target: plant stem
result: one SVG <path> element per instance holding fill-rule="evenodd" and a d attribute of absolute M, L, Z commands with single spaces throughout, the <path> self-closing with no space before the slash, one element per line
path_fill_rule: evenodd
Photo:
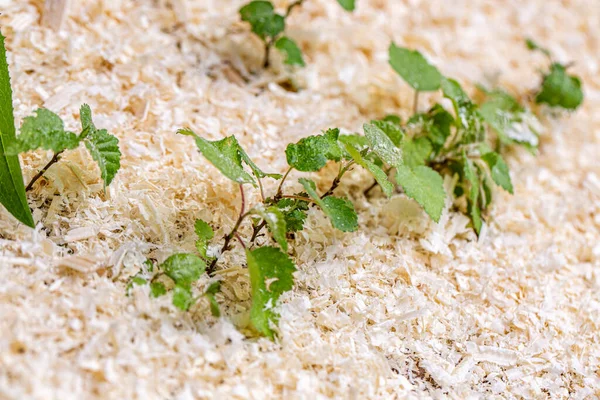
<path fill-rule="evenodd" d="M 314 200 L 306 197 L 293 195 L 282 195 L 281 198 L 293 199 L 305 201 L 311 203 L 316 203 Z"/>
<path fill-rule="evenodd" d="M 27 191 L 31 190 L 36 181 L 39 180 L 52 165 L 59 161 L 63 151 L 55 152 L 51 160 L 32 178 L 28 185 L 27 184 L 26 191 Z"/>
<path fill-rule="evenodd" d="M 265 40 L 265 51 L 263 64 L 263 68 L 266 69 L 270 66 L 270 49 L 273 43 L 273 41 L 270 37 L 269 39 Z"/>
<path fill-rule="evenodd" d="M 417 114 L 418 110 L 418 106 L 419 94 L 420 92 L 417 90 L 415 90 L 413 105 L 413 114 Z"/>
<path fill-rule="evenodd" d="M 266 225 L 266 221 L 263 220 L 259 225 L 254 226 L 252 235 L 249 243 L 250 243 L 251 246 L 254 243 L 258 236 L 260 232 Z"/>
<path fill-rule="evenodd" d="M 305 0 L 297 0 L 295 1 L 289 5 L 284 16 L 284 18 L 287 18 L 291 13 L 294 8 L 297 7 L 301 6 Z"/>
<path fill-rule="evenodd" d="M 240 184 L 241 200 L 241 207 L 239 216 L 234 226 L 229 234 L 224 237 L 224 243 L 221 249 L 219 256 L 215 257 L 215 258 L 209 266 L 206 271 L 209 276 L 213 275 L 216 269 L 216 265 L 221 255 L 230 249 L 230 243 L 232 239 L 237 235 L 237 231 L 243 220 L 249 213 L 245 213 L 245 195 L 242 184 Z M 244 247 L 245 247 L 242 241 L 240 241 Z"/>
<path fill-rule="evenodd" d="M 344 166 L 340 165 L 340 169 L 338 174 L 336 177 L 333 181 L 331 186 L 329 190 L 321 196 L 321 200 L 322 199 L 333 194 L 334 190 L 338 187 L 341 181 L 341 179 L 344 173 L 348 171 L 351 166 L 355 163 L 354 161 L 350 161 L 349 163 Z"/>
<path fill-rule="evenodd" d="M 277 201 L 281 198 L 282 194 L 283 185 L 288 176 L 293 169 L 293 167 L 290 167 L 285 173 L 281 180 L 274 198 L 275 203 Z"/>

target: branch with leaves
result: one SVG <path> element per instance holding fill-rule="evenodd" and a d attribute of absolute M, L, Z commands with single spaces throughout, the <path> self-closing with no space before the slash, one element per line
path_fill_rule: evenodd
<path fill-rule="evenodd" d="M 15 155 L 39 149 L 49 150 L 53 151 L 53 155 L 49 162 L 34 176 L 26 187 L 26 191 L 31 190 L 35 184 L 51 166 L 58 162 L 65 151 L 73 150 L 83 143 L 86 147 L 93 159 L 98 165 L 105 188 L 111 183 L 120 167 L 121 154 L 118 144 L 118 139 L 103 129 L 97 129 L 93 122 L 91 108 L 86 103 L 80 107 L 81 132 L 77 134 L 65 130 L 63 121 L 58 115 L 46 109 L 37 109 L 34 116 L 26 117 L 23 122 L 17 139 L 5 148 L 5 155 Z"/>
<path fill-rule="evenodd" d="M 239 11 L 242 21 L 249 23 L 252 31 L 261 39 L 264 45 L 264 53 L 263 66 L 266 70 L 270 65 L 270 51 L 273 46 L 285 56 L 284 63 L 293 66 L 304 66 L 305 64 L 300 48 L 295 41 L 284 34 L 287 19 L 295 8 L 300 7 L 306 0 L 295 0 L 289 4 L 284 14 L 279 14 L 275 12 L 275 7 L 271 1 L 261 0 L 255 0 L 242 7 Z M 347 11 L 353 11 L 355 7 L 355 0 L 337 0 L 340 5 Z"/>

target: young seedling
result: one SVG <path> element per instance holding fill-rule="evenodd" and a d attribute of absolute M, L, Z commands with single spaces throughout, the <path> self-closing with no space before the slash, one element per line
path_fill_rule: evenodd
<path fill-rule="evenodd" d="M 34 223 L 32 215 L 27 202 L 21 169 L 18 157 L 18 155 L 10 155 L 6 154 L 6 148 L 14 144 L 15 140 L 15 131 L 12 98 L 12 91 L 6 56 L 5 39 L 0 31 L 0 203 L 18 220 L 28 226 L 34 227 Z"/>
<path fill-rule="evenodd" d="M 4 150 L 7 155 L 15 155 L 39 149 L 52 150 L 53 155 L 49 162 L 34 176 L 26 187 L 26 191 L 31 190 L 36 182 L 40 179 L 51 166 L 58 162 L 65 151 L 77 148 L 83 142 L 99 168 L 105 189 L 110 184 L 120 167 L 120 160 L 121 154 L 118 144 L 118 139 L 103 129 L 97 129 L 92 120 L 92 113 L 89 105 L 83 104 L 80 109 L 81 131 L 78 135 L 72 132 L 66 131 L 62 120 L 58 115 L 46 109 L 37 109 L 34 116 L 26 117 L 21 125 L 20 133 L 12 143 Z"/>
<path fill-rule="evenodd" d="M 382 121 L 373 122 L 383 129 L 395 146 L 401 149 L 406 167 L 422 171 L 422 175 L 438 182 L 442 179 L 423 168 L 429 168 L 440 174 L 456 174 L 459 178 L 455 194 L 459 197 L 465 194 L 467 198 L 467 211 L 475 231 L 478 235 L 482 227 L 482 212 L 490 205 L 493 189 L 492 181 L 512 194 L 513 190 L 507 165 L 499 153 L 491 150 L 492 138 L 484 122 L 497 131 L 501 141 L 513 143 L 524 143 L 513 134 L 517 123 L 524 121 L 529 116 L 517 102 L 505 93 L 498 92 L 490 93 L 490 100 L 480 108 L 471 100 L 457 81 L 443 76 L 435 67 L 429 64 L 419 52 L 399 47 L 392 44 L 389 51 L 391 65 L 398 74 L 414 88 L 417 95 L 421 91 L 435 91 L 441 89 L 444 97 L 450 100 L 453 106 L 453 115 L 439 104 L 435 104 L 428 112 L 418 114 L 416 105 L 414 115 L 402 126 L 400 122 Z M 438 191 L 428 191 L 426 198 L 444 198 Z M 409 188 L 403 187 L 405 193 L 414 198 Z M 422 191 L 425 186 L 422 181 L 416 186 Z M 533 147 L 538 143 L 532 140 Z M 404 180 L 399 178 L 399 184 Z"/>
<path fill-rule="evenodd" d="M 562 64 L 554 61 L 549 50 L 540 46 L 531 39 L 526 39 L 526 45 L 530 50 L 542 52 L 548 59 L 550 63 L 549 70 L 542 73 L 542 81 L 541 86 L 536 95 L 535 102 L 539 104 L 546 104 L 552 107 L 558 107 L 572 111 L 577 109 L 583 101 L 584 96 L 581 81 L 579 77 L 566 73 L 571 64 Z"/>
<path fill-rule="evenodd" d="M 305 0 L 296 0 L 289 4 L 284 14 L 276 14 L 273 2 L 265 0 L 255 0 L 242 7 L 239 11 L 242 20 L 250 24 L 252 32 L 256 34 L 264 43 L 264 51 L 263 68 L 268 68 L 270 64 L 270 51 L 273 46 L 282 53 L 285 57 L 284 63 L 293 66 L 304 66 L 305 64 L 300 48 L 294 40 L 284 35 L 284 32 L 287 19 L 295 8 L 301 6 Z M 340 5 L 347 11 L 353 11 L 355 6 L 355 0 L 337 0 Z"/>

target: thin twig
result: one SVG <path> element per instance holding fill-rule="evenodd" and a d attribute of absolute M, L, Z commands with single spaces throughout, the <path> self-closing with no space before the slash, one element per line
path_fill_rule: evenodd
<path fill-rule="evenodd" d="M 254 243 L 258 236 L 260 232 L 266 225 L 266 221 L 263 220 L 260 224 L 253 227 L 253 233 L 250 239 L 250 245 L 252 245 Z"/>
<path fill-rule="evenodd" d="M 366 189 L 365 189 L 363 193 L 365 197 L 368 196 L 369 192 L 375 188 L 378 184 L 377 180 L 376 182 L 375 180 L 372 185 L 371 185 Z"/>
<path fill-rule="evenodd" d="M 265 195 L 263 185 L 261 180 L 257 175 L 257 179 L 260 191 L 261 198 L 264 203 L 265 201 Z"/>
<path fill-rule="evenodd" d="M 284 16 L 284 18 L 287 18 L 291 13 L 293 9 L 302 5 L 305 0 L 297 0 L 295 1 L 289 5 Z"/>
<path fill-rule="evenodd" d="M 283 185 L 288 176 L 293 169 L 293 167 L 290 167 L 285 173 L 281 180 L 276 193 L 274 197 L 274 201 L 278 201 L 281 197 L 282 193 Z"/>
<path fill-rule="evenodd" d="M 26 192 L 27 191 L 31 190 L 36 181 L 40 179 L 51 166 L 60 160 L 60 156 L 62 155 L 63 151 L 58 151 L 60 152 L 55 153 L 50 161 L 33 177 L 29 183 L 26 188 Z"/>
<path fill-rule="evenodd" d="M 247 249 L 246 245 L 243 240 L 239 234 L 239 233 L 236 232 L 235 234 L 235 238 L 237 239 L 244 249 Z"/>
<path fill-rule="evenodd" d="M 230 242 L 235 236 L 239 227 L 244 219 L 249 213 L 245 213 L 245 195 L 242 184 L 240 184 L 241 200 L 241 207 L 239 216 L 234 226 L 229 234 L 224 237 L 224 243 L 221 249 L 219 254 L 212 262 L 206 270 L 209 276 L 213 275 L 216 269 L 216 265 L 218 261 L 220 256 L 226 251 L 230 250 Z"/>

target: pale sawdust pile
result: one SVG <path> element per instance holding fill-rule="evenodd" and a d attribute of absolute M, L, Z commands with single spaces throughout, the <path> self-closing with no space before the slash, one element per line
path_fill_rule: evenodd
<path fill-rule="evenodd" d="M 72 2 L 60 35 L 40 26 L 42 1 L 0 0 L 2 29 L 7 36 L 18 120 L 42 105 L 60 113 L 70 128 L 76 129 L 78 105 L 87 101 L 95 111 L 97 123 L 119 136 L 124 157 L 122 170 L 104 196 L 97 173 L 84 151 L 70 153 L 29 196 L 38 226 L 34 233 L 0 212 L 0 398 L 7 399 L 379 398 L 597 398 L 600 394 L 600 165 L 598 161 L 600 136 L 600 3 L 595 0 L 488 1 L 484 0 L 359 0 L 356 13 L 344 13 L 334 0 L 310 0 L 292 16 L 288 33 L 302 44 L 309 65 L 292 76 L 305 90 L 289 93 L 273 82 L 286 80 L 287 72 L 252 76 L 261 59 L 260 46 L 236 16 L 242 1 L 204 0 L 103 0 Z M 210 139 L 235 134 L 258 164 L 277 172 L 285 170 L 283 152 L 286 143 L 333 126 L 357 131 L 363 121 L 391 112 L 409 113 L 412 93 L 386 65 L 389 40 L 422 50 L 443 72 L 464 82 L 496 82 L 514 93 L 525 94 L 538 84 L 536 69 L 544 65 L 543 57 L 528 53 L 521 41 L 530 35 L 549 47 L 560 61 L 575 61 L 573 70 L 583 77 L 587 102 L 575 115 L 548 122 L 539 158 L 522 152 L 509 156 L 517 195 L 500 194 L 487 230 L 478 244 L 461 214 L 446 212 L 440 225 L 432 224 L 414 204 L 403 198 L 366 200 L 359 192 L 372 182 L 364 173 L 353 173 L 339 191 L 355 201 L 362 229 L 352 234 L 335 233 L 321 213 L 311 213 L 307 230 L 296 238 L 297 287 L 283 298 L 280 343 L 245 338 L 249 287 L 240 251 L 225 258 L 223 293 L 218 296 L 227 316 L 216 321 L 202 302 L 190 313 L 177 312 L 166 298 L 150 300 L 145 287 L 136 287 L 130 297 L 124 295 L 127 280 L 148 256 L 161 260 L 173 252 L 193 250 L 193 219 L 206 218 L 221 234 L 230 228 L 239 206 L 237 189 L 195 152 L 191 139 L 174 134 L 178 127 L 189 126 Z M 49 158 L 41 151 L 23 157 L 26 180 Z M 334 170 L 316 177 L 324 186 Z M 423 96 L 421 108 L 436 98 Z"/>

